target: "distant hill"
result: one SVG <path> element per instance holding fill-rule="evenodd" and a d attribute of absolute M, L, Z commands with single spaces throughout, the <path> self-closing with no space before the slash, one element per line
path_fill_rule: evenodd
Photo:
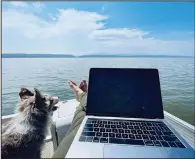
<path fill-rule="evenodd" d="M 119 54 L 96 54 L 86 55 L 76 56 L 68 54 L 30 54 L 20 53 L 17 53 L 13 54 L 2 54 L 2 58 L 118 58 L 122 57 L 131 58 L 135 57 L 138 58 L 151 58 L 149 57 L 156 58 L 172 58 L 170 57 L 179 58 L 192 58 L 192 56 L 177 56 L 161 55 L 147 55 L 141 54 L 137 55 Z"/>
<path fill-rule="evenodd" d="M 2 58 L 71 58 L 75 57 L 73 55 L 59 54 L 2 54 Z"/>
<path fill-rule="evenodd" d="M 151 58 L 149 57 L 156 58 L 169 58 L 173 57 L 178 58 L 192 58 L 192 56 L 177 56 L 161 55 L 127 55 L 129 54 L 125 55 L 126 54 L 122 55 L 105 55 L 101 54 L 103 55 L 97 54 L 93 54 L 95 55 L 87 55 L 77 56 L 80 58 L 116 58 L 125 57 L 129 58 L 128 57 L 130 58 L 135 57 L 140 58 L 138 57 L 143 58 Z"/>

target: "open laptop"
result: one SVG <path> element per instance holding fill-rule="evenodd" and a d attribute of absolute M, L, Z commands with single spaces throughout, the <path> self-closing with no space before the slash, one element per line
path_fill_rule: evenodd
<path fill-rule="evenodd" d="M 143 158 L 180 158 L 194 158 L 194 151 L 188 144 L 164 119 L 163 109 L 160 85 L 158 69 L 136 69 L 100 68 L 90 68 L 86 116 L 83 121 L 66 156 L 68 158 Z"/>

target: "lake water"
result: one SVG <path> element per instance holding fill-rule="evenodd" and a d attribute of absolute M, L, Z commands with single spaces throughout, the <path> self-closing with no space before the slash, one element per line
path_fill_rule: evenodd
<path fill-rule="evenodd" d="M 3 58 L 2 61 L 2 115 L 6 115 L 11 114 L 15 112 L 16 105 L 19 99 L 18 93 L 21 87 L 25 87 L 32 90 L 36 87 L 42 92 L 43 92 L 57 96 L 62 100 L 65 100 L 75 98 L 74 94 L 69 88 L 67 82 L 70 79 L 76 82 L 80 82 L 83 78 L 84 79 L 88 80 L 88 75 L 90 67 L 100 67 L 141 68 L 159 68 L 161 86 L 164 109 L 169 112 L 190 123 L 194 125 L 194 58 L 62 58 L 30 59 L 26 58 L 18 59 L 7 59 Z"/>

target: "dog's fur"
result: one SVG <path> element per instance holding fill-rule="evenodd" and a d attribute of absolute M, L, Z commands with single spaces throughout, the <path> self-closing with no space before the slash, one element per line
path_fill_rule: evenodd
<path fill-rule="evenodd" d="M 21 100 L 20 100 L 18 109 L 20 112 L 18 115 L 4 125 L 2 127 L 2 141 L 1 145 L 2 147 L 1 151 L 2 155 L 2 158 L 22 158 L 26 159 L 33 158 L 40 158 L 41 147 L 43 143 L 47 127 L 47 124 L 49 120 L 50 113 L 58 108 L 54 105 L 58 103 L 58 98 L 53 97 L 48 95 L 42 95 L 36 88 L 34 93 L 25 88 L 22 88 L 19 94 Z"/>

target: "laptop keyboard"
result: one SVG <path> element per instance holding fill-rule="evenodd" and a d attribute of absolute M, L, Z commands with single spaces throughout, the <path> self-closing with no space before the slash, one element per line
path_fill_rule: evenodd
<path fill-rule="evenodd" d="M 186 148 L 173 133 L 163 122 L 155 121 L 149 121 L 119 120 L 110 120 L 112 119 L 107 120 L 95 119 L 89 118 L 86 123 L 82 133 L 80 137 L 79 141 L 84 142 L 105 143 L 122 144 L 135 145 L 152 146 L 161 147 L 165 147 Z"/>

